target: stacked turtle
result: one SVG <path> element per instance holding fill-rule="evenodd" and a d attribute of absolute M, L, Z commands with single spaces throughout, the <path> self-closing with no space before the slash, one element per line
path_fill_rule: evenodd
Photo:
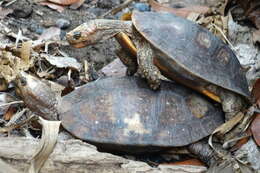
<path fill-rule="evenodd" d="M 189 150 L 208 163 L 214 160 L 213 154 L 209 147 L 201 140 L 212 133 L 216 127 L 223 123 L 223 111 L 219 108 L 214 106 L 208 99 L 201 95 L 197 91 L 222 104 L 226 119 L 232 118 L 237 112 L 242 111 L 248 102 L 249 94 L 247 83 L 238 61 L 233 52 L 220 40 L 203 28 L 191 22 L 168 13 L 134 12 L 132 16 L 132 21 L 104 20 L 104 19 L 93 20 L 83 24 L 67 34 L 67 40 L 75 47 L 83 47 L 115 36 L 122 47 L 118 52 L 122 61 L 128 68 L 127 75 L 139 74 L 148 81 L 150 89 L 143 79 L 134 77 L 108 78 L 89 83 L 81 87 L 59 100 L 53 98 L 52 91 L 42 82 L 38 79 L 25 73 L 21 73 L 20 77 L 17 81 L 17 85 L 20 90 L 25 102 L 29 108 L 43 116 L 61 120 L 63 127 L 77 137 L 92 143 L 110 148 L 131 152 L 153 151 L 170 147 L 188 146 Z M 179 83 L 166 82 L 159 79 L 161 74 Z"/>

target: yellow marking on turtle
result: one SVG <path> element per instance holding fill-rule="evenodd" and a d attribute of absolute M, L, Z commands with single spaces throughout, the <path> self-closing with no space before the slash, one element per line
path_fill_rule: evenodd
<path fill-rule="evenodd" d="M 149 132 L 149 130 L 145 129 L 140 119 L 140 114 L 136 113 L 131 117 L 130 118 L 126 118 L 125 117 L 124 122 L 127 126 L 124 130 L 124 134 L 125 136 L 129 136 L 129 133 L 132 132 L 139 134 L 148 134 Z"/>
<path fill-rule="evenodd" d="M 211 92 L 207 90 L 203 89 L 204 90 L 200 90 L 201 93 L 207 96 L 217 102 L 221 103 L 221 101 L 220 97 Z"/>
<path fill-rule="evenodd" d="M 208 110 L 208 108 L 206 104 L 202 98 L 198 97 L 194 96 L 196 95 L 191 95 L 187 100 L 187 104 L 190 110 L 195 117 L 199 118 L 203 118 L 207 112 Z"/>
<path fill-rule="evenodd" d="M 230 57 L 229 53 L 225 48 L 221 48 L 217 54 L 216 58 L 220 61 L 222 65 L 226 65 L 229 61 Z"/>
<path fill-rule="evenodd" d="M 208 33 L 200 32 L 197 37 L 197 40 L 200 45 L 205 47 L 208 48 L 211 46 L 211 42 L 207 34 Z"/>
<path fill-rule="evenodd" d="M 132 54 L 132 55 L 137 56 L 137 50 L 134 44 L 127 34 L 126 34 L 122 32 L 121 32 L 117 34 L 115 38 L 116 38 L 116 39 L 123 48 Z"/>

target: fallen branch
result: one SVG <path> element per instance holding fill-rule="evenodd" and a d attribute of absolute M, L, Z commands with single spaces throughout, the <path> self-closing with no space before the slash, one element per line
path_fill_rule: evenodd
<path fill-rule="evenodd" d="M 138 172 L 147 173 L 189 173 L 199 173 L 206 172 L 206 168 L 199 166 L 185 166 L 161 165 L 157 168 L 153 168 L 143 162 L 134 161 L 130 160 L 117 156 L 111 154 L 98 152 L 95 147 L 89 144 L 83 142 L 79 140 L 70 140 L 66 141 L 59 141 L 56 146 L 53 152 L 45 163 L 40 172 L 57 173 L 83 173 L 81 172 L 102 173 L 108 172 L 115 173 L 134 173 Z M 39 140 L 34 139 L 30 138 L 16 138 L 0 137 L 0 156 L 6 163 L 11 165 L 15 169 L 21 173 L 27 172 L 29 167 L 30 161 L 37 148 L 39 144 Z"/>

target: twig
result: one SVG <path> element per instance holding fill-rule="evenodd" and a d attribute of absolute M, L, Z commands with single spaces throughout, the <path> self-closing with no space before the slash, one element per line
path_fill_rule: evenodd
<path fill-rule="evenodd" d="M 23 101 L 14 101 L 12 102 L 1 104 L 0 103 L 0 107 L 6 106 L 19 103 L 23 103 Z"/>
<path fill-rule="evenodd" d="M 125 3 L 120 4 L 117 6 L 108 11 L 102 15 L 97 18 L 103 18 L 108 15 L 111 14 L 111 15 L 115 14 L 125 8 L 132 2 L 135 0 L 127 0 L 125 1 L 123 2 Z"/>
<path fill-rule="evenodd" d="M 12 130 L 20 127 L 34 120 L 37 120 L 38 118 L 39 117 L 32 115 L 34 116 L 32 116 L 25 120 L 17 124 L 14 124 L 7 127 L 4 127 L 0 128 L 0 133 L 10 132 Z"/>
<path fill-rule="evenodd" d="M 6 7 L 7 7 L 16 2 L 18 0 L 13 0 L 4 5 Z"/>
<path fill-rule="evenodd" d="M 233 45 L 229 40 L 221 29 L 222 28 L 220 28 L 216 25 L 212 23 L 212 27 L 213 26 L 220 32 L 223 37 L 227 42 L 230 46 L 233 51 L 236 51 Z"/>

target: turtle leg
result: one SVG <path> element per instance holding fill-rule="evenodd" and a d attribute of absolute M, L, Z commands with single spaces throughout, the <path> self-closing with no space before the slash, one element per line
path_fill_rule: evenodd
<path fill-rule="evenodd" d="M 202 140 L 200 141 L 199 141 L 195 143 L 189 145 L 188 148 L 189 152 L 190 152 L 198 157 L 198 158 L 209 166 L 216 162 L 216 159 L 214 151 L 211 149 L 206 140 Z"/>
<path fill-rule="evenodd" d="M 126 51 L 125 52 L 122 48 L 117 50 L 116 49 L 116 54 L 122 62 L 127 68 L 126 74 L 129 76 L 130 76 L 134 75 L 137 71 L 138 66 L 136 57 L 132 55 Z"/>
<path fill-rule="evenodd" d="M 151 88 L 154 90 L 158 89 L 160 85 L 160 76 L 161 74 L 158 68 L 153 64 L 154 53 L 152 49 L 150 44 L 138 33 L 134 33 L 134 37 L 133 38 L 135 45 L 137 49 L 137 55 L 138 69 L 138 73 L 144 78 L 146 78 Z"/>
<path fill-rule="evenodd" d="M 231 119 L 232 118 L 245 107 L 245 102 L 243 98 L 237 94 L 227 90 L 220 88 L 219 89 L 219 95 L 221 100 L 222 106 L 222 108 L 225 113 L 225 121 L 227 121 Z"/>

